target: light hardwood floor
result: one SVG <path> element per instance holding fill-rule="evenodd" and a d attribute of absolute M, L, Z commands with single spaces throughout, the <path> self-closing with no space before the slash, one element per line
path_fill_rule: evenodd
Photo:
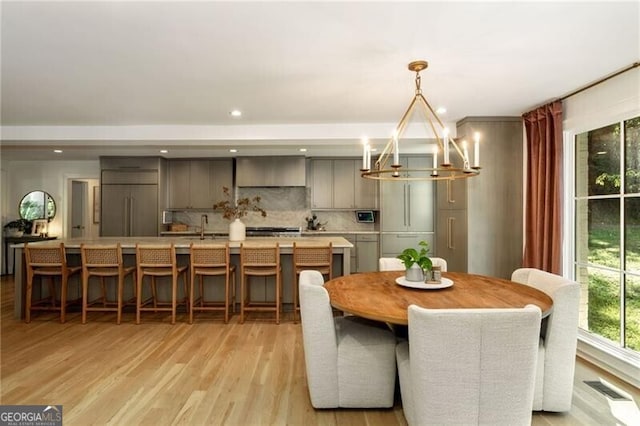
<path fill-rule="evenodd" d="M 179 424 L 198 425 L 220 424 L 233 425 L 283 424 L 301 425 L 406 425 L 399 399 L 391 410 L 314 410 L 310 404 L 306 384 L 301 327 L 286 316 L 280 326 L 251 316 L 243 325 L 239 324 L 237 315 L 225 326 L 219 314 L 201 314 L 193 325 L 189 325 L 185 314 L 179 315 L 175 325 L 169 325 L 169 316 L 151 313 L 143 316 L 142 324 L 134 325 L 134 313 L 125 314 L 121 325 L 115 325 L 115 314 L 90 313 L 87 324 L 81 325 L 79 311 L 68 314 L 68 323 L 60 324 L 53 314 L 39 313 L 29 325 L 13 319 L 13 276 L 1 278 L 1 322 L 0 404 L 62 404 L 65 425 L 107 424 L 120 425 L 148 424 L 159 425 Z M 640 392 L 580 360 L 577 365 L 573 407 L 569 414 L 534 413 L 532 425 L 621 425 L 610 413 L 606 397 L 584 384 L 582 380 L 597 380 L 600 376 L 630 392 L 638 402 Z"/>

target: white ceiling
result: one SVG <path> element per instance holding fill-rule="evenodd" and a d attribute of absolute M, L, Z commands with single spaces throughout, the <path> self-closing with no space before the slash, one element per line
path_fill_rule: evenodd
<path fill-rule="evenodd" d="M 97 2 L 1 2 L 1 91 L 2 157 L 9 159 L 29 158 L 86 159 L 103 155 L 157 155 L 160 148 L 169 148 L 168 158 L 228 155 L 228 147 L 237 147 L 241 154 L 296 154 L 299 147 L 307 147 L 307 155 L 357 154 L 360 136 L 366 135 L 382 146 L 407 106 L 414 92 L 413 74 L 405 68 L 411 60 L 424 59 L 431 65 L 422 74 L 422 90 L 434 107 L 447 106 L 442 119 L 450 124 L 469 116 L 516 116 L 638 61 L 640 57 L 640 2 L 319 2 Z M 228 116 L 234 107 L 245 113 L 239 120 Z M 52 147 L 62 147 L 64 153 L 52 158 Z"/>

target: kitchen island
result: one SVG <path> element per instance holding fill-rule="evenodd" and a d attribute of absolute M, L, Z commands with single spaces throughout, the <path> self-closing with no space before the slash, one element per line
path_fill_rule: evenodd
<path fill-rule="evenodd" d="M 122 247 L 125 265 L 135 265 L 135 244 L 166 244 L 171 243 L 175 245 L 179 265 L 188 265 L 190 244 L 225 244 L 227 239 L 207 237 L 204 241 L 196 237 L 185 236 L 181 237 L 172 237 L 103 237 L 96 239 L 61 239 L 50 241 L 42 241 L 29 244 L 41 246 L 54 246 L 64 242 L 69 265 L 81 265 L 80 252 L 80 244 L 115 244 L 119 242 Z M 337 236 L 315 236 L 311 237 L 247 237 L 245 244 L 270 244 L 279 243 L 281 256 L 283 287 L 283 302 L 290 307 L 292 303 L 292 286 L 293 278 L 292 261 L 293 243 L 300 244 L 325 244 L 332 243 L 333 251 L 333 277 L 349 274 L 351 269 L 350 260 L 350 255 L 353 245 L 344 238 Z M 16 251 L 15 270 L 15 285 L 14 317 L 18 319 L 23 317 L 24 313 L 26 286 L 26 276 L 24 262 L 23 244 L 13 245 Z M 236 289 L 236 294 L 240 295 L 240 267 L 240 242 L 229 241 L 231 256 L 231 262 L 237 266 Z M 259 300 L 273 298 L 272 287 L 259 282 L 252 282 L 252 296 Z M 69 299 L 81 298 L 80 276 L 74 276 L 69 283 Z M 213 294 L 214 301 L 217 295 Z"/>

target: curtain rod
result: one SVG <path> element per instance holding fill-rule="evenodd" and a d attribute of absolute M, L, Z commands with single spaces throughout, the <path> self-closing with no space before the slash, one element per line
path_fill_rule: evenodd
<path fill-rule="evenodd" d="M 559 98 L 560 102 L 566 99 L 584 91 L 602 83 L 610 79 L 628 71 L 632 69 L 640 66 L 640 62 L 636 62 L 631 65 L 610 75 L 600 79 L 586 86 L 576 90 L 570 93 Z"/>

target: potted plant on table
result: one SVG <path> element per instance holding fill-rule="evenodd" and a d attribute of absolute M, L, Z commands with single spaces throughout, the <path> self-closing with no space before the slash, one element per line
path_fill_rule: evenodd
<path fill-rule="evenodd" d="M 420 246 L 419 250 L 415 248 L 406 248 L 397 258 L 401 260 L 406 269 L 405 278 L 408 281 L 424 281 L 426 276 L 430 276 L 430 272 L 432 268 L 432 262 L 428 255 L 429 249 L 427 241 L 420 241 L 418 245 Z"/>
<path fill-rule="evenodd" d="M 262 197 L 257 196 L 250 198 L 241 198 L 234 202 L 231 198 L 231 194 L 228 187 L 223 187 L 223 193 L 227 196 L 225 200 L 219 201 L 213 205 L 213 211 L 221 210 L 224 218 L 231 220 L 229 231 L 229 241 L 244 241 L 246 237 L 246 230 L 245 226 L 240 219 L 248 214 L 249 211 L 259 212 L 263 218 L 267 216 L 266 211 L 259 206 Z"/>

